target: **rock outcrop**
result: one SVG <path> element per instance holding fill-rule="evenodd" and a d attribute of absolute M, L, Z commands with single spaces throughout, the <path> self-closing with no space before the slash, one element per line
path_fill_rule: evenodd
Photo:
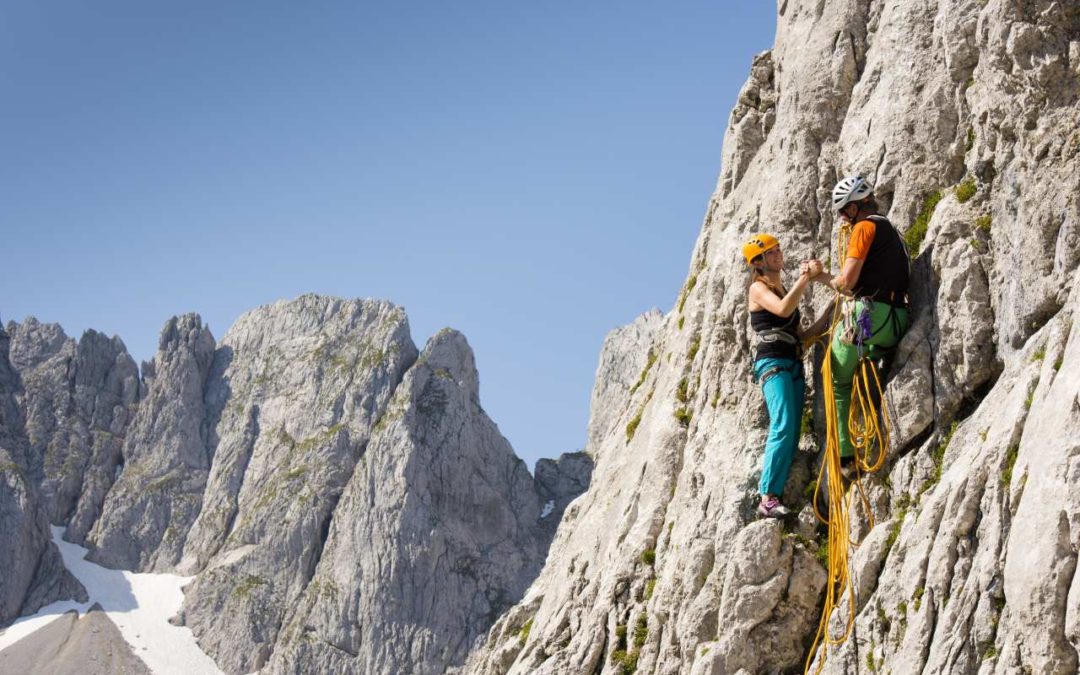
<path fill-rule="evenodd" d="M 200 645 L 225 672 L 349 670 L 439 672 L 462 661 L 471 645 L 504 609 L 515 603 L 538 572 L 563 511 L 588 485 L 593 460 L 584 451 L 538 462 L 535 480 L 479 405 L 479 378 L 465 337 L 451 330 L 440 331 L 418 355 L 403 309 L 388 302 L 307 295 L 247 312 L 218 344 L 196 314 L 166 322 L 154 361 L 144 364 L 141 382 L 121 342 L 90 331 L 76 344 L 57 326 L 30 320 L 13 326 L 16 363 L 26 387 L 11 370 L 7 383 L 32 421 L 33 443 L 27 442 L 15 398 L 7 396 L 4 430 L 11 430 L 12 480 L 18 479 L 9 530 L 27 540 L 15 550 L 11 618 L 45 598 L 63 576 L 59 558 L 47 557 L 48 531 L 36 494 L 41 490 L 56 522 L 76 541 L 85 534 L 90 559 L 117 568 L 177 572 L 194 576 L 175 622 L 191 627 Z"/>
<path fill-rule="evenodd" d="M 542 505 L 539 517 L 542 522 L 542 529 L 546 531 L 542 548 L 546 551 L 566 510 L 574 499 L 586 491 L 591 481 L 594 460 L 590 455 L 583 451 L 572 453 L 565 453 L 556 460 L 548 459 L 537 460 L 534 471 L 536 489 Z"/>
<path fill-rule="evenodd" d="M 68 525 L 66 536 L 71 542 L 82 543 L 86 534 L 100 514 L 105 497 L 114 480 L 127 427 L 138 399 L 140 379 L 137 367 L 119 338 L 109 339 L 95 331 L 87 331 L 78 342 L 67 337 L 59 325 L 41 323 L 31 318 L 21 324 L 9 322 L 8 331 L 11 336 L 11 361 L 21 378 L 20 404 L 23 409 L 30 446 L 30 475 L 40 484 L 43 503 L 51 523 Z"/>
<path fill-rule="evenodd" d="M 0 571 L 0 627 L 23 614 L 30 613 L 55 600 L 74 598 L 85 602 L 86 591 L 64 567 L 59 551 L 51 541 L 46 514 L 36 482 L 32 477 L 32 451 L 26 436 L 22 414 L 16 403 L 15 394 L 19 387 L 19 378 L 9 359 L 10 335 L 0 326 L 0 543 Z"/>
<path fill-rule="evenodd" d="M 181 619 L 194 630 L 203 648 L 228 672 L 250 672 L 263 666 L 272 652 L 281 624 L 314 574 L 333 518 L 337 516 L 338 502 L 358 463 L 366 454 L 373 428 L 386 413 L 390 398 L 417 356 L 403 310 L 389 303 L 305 296 L 291 302 L 281 302 L 244 314 L 223 338 L 211 374 L 207 398 L 213 430 L 209 443 L 215 448 L 201 513 L 187 536 L 181 572 L 199 574 L 187 591 Z"/>
<path fill-rule="evenodd" d="M 827 672 L 1071 673 L 1078 663 L 1076 560 L 1080 539 L 1074 457 L 1080 449 L 1080 335 L 1077 324 L 1080 194 L 1080 6 L 1058 1 L 943 0 L 937 3 L 780 0 L 776 46 L 757 58 L 729 121 L 721 174 L 692 257 L 687 282 L 650 345 L 639 347 L 639 362 L 656 362 L 624 397 L 602 397 L 589 447 L 597 459 L 591 489 L 568 509 L 541 574 L 520 603 L 503 615 L 463 670 L 472 673 L 750 673 L 800 670 L 816 632 L 826 574 L 817 554 L 825 542 L 804 511 L 790 535 L 775 524 L 755 522 L 754 509 L 766 420 L 758 388 L 750 382 L 746 274 L 738 246 L 754 231 L 777 233 L 790 260 L 825 256 L 836 269 L 838 229 L 829 205 L 829 190 L 840 177 L 860 171 L 874 183 L 882 209 L 905 232 L 914 260 L 913 324 L 898 351 L 886 397 L 894 428 L 893 448 L 884 469 L 864 482 L 876 526 L 856 508 L 852 534 L 862 542 L 853 559 L 856 592 L 838 607 L 830 628 L 841 635 L 849 610 L 858 615 L 847 642 L 811 655 Z M 784 496 L 788 504 L 804 505 L 814 463 L 798 456 Z M 819 288 L 804 303 L 804 314 L 827 300 Z"/>
<path fill-rule="evenodd" d="M 585 451 L 596 458 L 604 439 L 615 434 L 625 424 L 626 410 L 630 396 L 640 387 L 659 356 L 651 347 L 663 324 L 663 315 L 655 309 L 637 318 L 632 324 L 613 330 L 606 336 L 602 347 L 591 396 L 587 443 Z"/>
<path fill-rule="evenodd" d="M 215 339 L 196 314 L 170 319 L 162 330 L 157 353 L 153 361 L 143 365 L 143 385 L 147 390 L 128 429 L 123 446 L 121 471 L 107 496 L 100 516 L 86 540 L 92 547 L 88 559 L 108 567 L 146 571 L 171 571 L 180 559 L 188 530 L 200 511 L 211 459 L 208 437 L 207 407 L 204 402 L 208 376 L 215 352 Z"/>
<path fill-rule="evenodd" d="M 538 534 L 542 502 L 530 473 L 480 406 L 478 378 L 471 350 L 461 334 L 446 329 L 433 337 L 396 391 L 338 505 L 319 567 L 288 623 L 284 637 L 270 665 L 270 672 L 438 673 L 463 660 L 474 639 L 520 596 L 542 565 L 546 543 Z"/>

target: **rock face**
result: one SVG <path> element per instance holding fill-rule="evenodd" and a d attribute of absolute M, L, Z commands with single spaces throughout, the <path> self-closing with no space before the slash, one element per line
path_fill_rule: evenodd
<path fill-rule="evenodd" d="M 197 315 L 190 314 L 169 320 L 162 331 L 157 354 L 152 363 L 144 364 L 143 373 L 146 396 L 141 400 L 124 442 L 122 471 L 108 494 L 100 517 L 87 538 L 93 548 L 88 558 L 107 567 L 156 571 L 170 570 L 179 562 L 187 532 L 200 510 L 211 458 L 207 442 L 208 428 L 205 396 L 209 369 L 214 358 L 215 340 Z"/>
<path fill-rule="evenodd" d="M 128 422 L 132 417 L 139 392 L 139 371 L 119 338 L 109 339 L 95 331 L 87 331 L 78 342 L 67 337 L 57 324 L 41 324 L 32 318 L 22 324 L 10 323 L 7 330 L 11 336 L 11 360 L 22 381 L 22 390 L 19 395 L 31 448 L 30 475 L 40 483 L 42 497 L 50 522 L 54 524 L 68 524 L 67 538 L 80 544 L 99 515 L 106 494 L 114 479 Z"/>
<path fill-rule="evenodd" d="M 315 571 L 339 500 L 359 460 L 365 456 L 372 433 L 402 377 L 417 357 L 403 310 L 388 303 L 305 296 L 293 302 L 282 302 L 250 312 L 239 319 L 222 341 L 211 375 L 207 398 L 215 429 L 210 438 L 214 457 L 200 514 L 187 537 L 181 572 L 202 572 L 188 589 L 182 615 L 208 653 L 228 672 L 250 672 L 266 664 L 287 610 L 291 609 Z"/>
<path fill-rule="evenodd" d="M 331 523 L 325 550 L 312 580 L 290 618 L 269 670 L 276 673 L 334 672 L 439 673 L 463 659 L 473 641 L 523 592 L 541 566 L 546 542 L 538 534 L 542 502 L 531 476 L 479 405 L 479 384 L 472 353 L 462 335 L 446 329 L 431 339 L 395 393 L 342 496 Z"/>
<path fill-rule="evenodd" d="M 464 668 L 467 673 L 704 673 L 799 671 L 816 631 L 826 573 L 813 554 L 824 541 L 805 519 L 788 536 L 774 524 L 754 521 L 766 418 L 758 388 L 750 382 L 745 267 L 738 246 L 757 230 L 777 233 L 790 259 L 830 258 L 836 270 L 838 227 L 830 210 L 830 187 L 842 176 L 861 172 L 876 186 L 882 209 L 906 233 L 914 259 L 913 323 L 900 347 L 887 392 L 895 442 L 884 470 L 864 481 L 876 526 L 856 509 L 855 597 L 845 597 L 830 623 L 834 634 L 843 633 L 847 612 L 855 610 L 853 635 L 843 645 L 811 655 L 825 672 L 1075 673 L 1078 664 L 1080 591 L 1074 581 L 1080 532 L 1075 455 L 1080 451 L 1080 6 L 1052 0 L 931 3 L 781 0 L 775 48 L 754 59 L 750 76 L 731 115 L 718 184 L 676 305 L 647 344 L 638 345 L 638 364 L 656 358 L 638 386 L 595 398 L 589 450 L 597 458 L 591 489 L 567 509 L 543 570 L 520 603 L 501 617 Z M 798 456 L 784 496 L 785 504 L 802 505 L 813 462 Z M 637 383 L 637 373 L 602 366 L 605 378 Z M 820 287 L 804 302 L 804 314 L 827 300 Z"/>
<path fill-rule="evenodd" d="M 534 470 L 536 489 L 542 505 L 539 518 L 543 523 L 543 529 L 547 531 L 543 548 L 547 549 L 566 510 L 573 500 L 587 490 L 591 480 L 594 461 L 586 452 L 564 453 L 557 460 L 545 459 L 538 460 Z"/>
<path fill-rule="evenodd" d="M 5 370 L 1 402 L 5 478 L 12 481 L 0 526 L 21 544 L 6 553 L 17 573 L 0 585 L 7 603 L 1 622 L 65 592 L 63 564 L 49 552 L 45 510 L 77 540 L 85 536 L 91 559 L 113 567 L 176 572 L 194 576 L 175 622 L 190 626 L 203 649 L 229 674 L 267 668 L 283 672 L 358 671 L 377 673 L 438 672 L 462 662 L 470 646 L 522 593 L 538 572 L 564 510 L 588 485 L 593 460 L 583 451 L 538 463 L 535 480 L 481 408 L 474 357 L 463 336 L 445 329 L 418 355 L 403 310 L 387 302 L 306 296 L 247 312 L 218 344 L 196 314 L 177 317 L 165 323 L 154 362 L 144 364 L 141 381 L 121 342 L 89 331 L 77 344 L 58 327 L 31 320 L 12 325 L 14 361 L 21 375 Z M 15 392 L 34 433 L 27 441 Z"/>
<path fill-rule="evenodd" d="M 659 356 L 651 347 L 663 324 L 663 315 L 655 309 L 637 318 L 632 324 L 611 331 L 606 337 L 601 352 L 590 403 L 590 414 L 586 452 L 596 457 L 604 439 L 617 433 L 626 415 L 625 407 L 630 396 L 639 388 Z"/>
<path fill-rule="evenodd" d="M 9 360 L 10 339 L 6 331 L 0 326 L 0 543 L 0 570 L 0 627 L 22 614 L 30 613 L 55 600 L 72 598 L 85 601 L 86 591 L 64 568 L 59 551 L 50 539 L 47 520 L 36 482 L 32 477 L 32 452 L 25 434 L 23 418 L 15 400 L 15 393 L 19 387 L 18 377 Z"/>

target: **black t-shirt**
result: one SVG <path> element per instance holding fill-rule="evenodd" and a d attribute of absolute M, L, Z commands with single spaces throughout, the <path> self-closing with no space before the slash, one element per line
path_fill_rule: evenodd
<path fill-rule="evenodd" d="M 851 291 L 858 297 L 870 297 L 880 301 L 901 301 L 910 287 L 909 261 L 906 249 L 899 233 L 884 216 L 871 216 L 855 225 L 849 245 L 848 256 L 864 260 L 859 277 Z"/>
<path fill-rule="evenodd" d="M 773 329 L 783 329 L 798 340 L 797 331 L 801 317 L 798 309 L 789 317 L 782 317 L 763 309 L 750 312 L 751 325 L 755 333 Z M 757 347 L 755 361 L 765 358 L 781 358 L 798 360 L 798 345 L 778 340 L 771 342 L 760 342 Z"/>

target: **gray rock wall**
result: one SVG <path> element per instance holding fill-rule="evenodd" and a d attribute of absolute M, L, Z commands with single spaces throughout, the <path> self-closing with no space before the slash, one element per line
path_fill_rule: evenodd
<path fill-rule="evenodd" d="M 58 556 L 38 555 L 48 532 L 35 496 L 40 490 L 56 524 L 68 526 L 68 539 L 85 540 L 94 560 L 113 567 L 177 572 L 194 576 L 175 622 L 190 626 L 201 646 L 226 673 L 245 673 L 265 667 L 301 672 L 331 669 L 393 673 L 405 662 L 417 672 L 437 672 L 462 661 L 473 641 L 520 595 L 538 572 L 563 511 L 588 485 L 593 460 L 581 451 L 538 463 L 535 480 L 479 406 L 479 382 L 472 353 L 461 334 L 443 330 L 419 356 L 402 309 L 387 302 L 307 296 L 255 309 L 241 317 L 218 344 L 196 314 L 167 321 L 153 362 L 144 364 L 141 381 L 121 342 L 90 331 L 76 344 L 58 327 L 31 320 L 12 325 L 16 368 L 10 378 L 10 430 L 20 435 L 24 410 L 34 434 L 6 444 L 19 459 L 11 528 L 30 540 L 15 549 L 21 608 L 57 595 L 56 581 L 65 579 Z M 377 554 L 377 593 L 353 572 Z M 347 645 L 348 652 L 328 654 L 319 644 Z"/>
<path fill-rule="evenodd" d="M 20 386 L 18 376 L 9 359 L 10 337 L 0 326 L 0 543 L 0 571 L 0 626 L 5 626 L 20 615 L 33 612 L 52 601 L 73 598 L 85 602 L 86 592 L 63 566 L 59 551 L 51 541 L 46 514 L 36 482 L 32 477 L 32 450 L 26 436 L 23 417 L 14 397 Z"/>
<path fill-rule="evenodd" d="M 646 377 L 655 365 L 659 355 L 653 348 L 653 344 L 663 324 L 663 315 L 655 309 L 642 315 L 629 325 L 615 329 L 606 336 L 602 347 L 590 401 L 590 414 L 586 452 L 596 458 L 604 439 L 615 434 L 625 424 L 626 410 L 630 395 L 640 388 Z"/>
<path fill-rule="evenodd" d="M 215 340 L 198 315 L 190 314 L 168 320 L 162 331 L 157 354 L 152 362 L 143 366 L 145 394 L 128 429 L 122 452 L 122 469 L 106 498 L 101 514 L 87 538 L 92 547 L 87 559 L 112 568 L 169 571 L 179 562 L 188 530 L 200 510 L 211 459 L 207 441 L 207 418 L 204 400 L 209 370 L 214 357 Z"/>
<path fill-rule="evenodd" d="M 114 479 L 128 423 L 133 415 L 139 392 L 139 371 L 118 337 L 110 339 L 94 331 L 87 331 L 78 342 L 67 337 L 57 324 L 42 324 L 31 317 L 21 324 L 9 323 L 8 330 L 12 338 L 11 360 L 21 379 L 22 387 L 18 397 L 25 416 L 27 433 L 31 445 L 30 473 L 40 485 L 43 502 L 51 523 L 68 525 L 66 536 L 71 542 L 83 543 L 86 533 L 99 516 L 105 496 Z"/>
<path fill-rule="evenodd" d="M 202 646 L 227 672 L 249 672 L 264 665 L 274 647 L 282 621 L 312 577 L 343 490 L 366 451 L 372 431 L 404 373 L 418 357 L 403 310 L 389 303 L 305 296 L 290 302 L 281 302 L 244 314 L 223 338 L 210 379 L 207 400 L 216 423 L 210 440 L 215 452 L 201 511 L 188 534 L 180 571 L 200 574 L 187 591 L 181 619 L 194 631 Z"/>
<path fill-rule="evenodd" d="M 825 571 L 814 555 L 824 541 L 804 514 L 794 535 L 754 518 L 766 417 L 757 387 L 750 383 L 746 272 L 738 248 L 751 232 L 777 233 L 790 261 L 812 256 L 836 259 L 837 225 L 829 209 L 829 189 L 843 175 L 862 171 L 876 186 L 883 208 L 903 232 L 926 225 L 925 235 L 908 232 L 916 258 L 913 325 L 899 350 L 887 397 L 894 424 L 893 452 L 882 472 L 865 483 L 876 524 L 858 512 L 851 529 L 862 542 L 853 559 L 857 593 L 843 601 L 831 625 L 841 633 L 847 611 L 856 611 L 855 631 L 843 646 L 815 654 L 826 672 L 1075 673 L 1079 643 L 1073 582 L 1080 537 L 1072 498 L 1078 486 L 1072 463 L 1080 436 L 1080 379 L 1074 369 L 1080 181 L 1080 8 L 1075 3 L 942 0 L 936 3 L 780 0 L 775 47 L 757 57 L 729 120 L 720 178 L 692 257 L 687 283 L 650 346 L 659 358 L 636 390 L 601 401 L 605 432 L 590 442 L 598 460 L 590 490 L 568 509 L 541 574 L 518 605 L 503 615 L 463 670 L 480 673 L 726 673 L 800 670 L 817 627 Z M 804 455 L 796 458 L 784 502 L 801 507 L 814 467 Z M 806 312 L 828 300 L 819 286 L 803 304 Z"/>
<path fill-rule="evenodd" d="M 538 541 L 537 530 L 542 504 L 530 473 L 480 407 L 478 378 L 471 350 L 461 334 L 446 329 L 431 339 L 393 397 L 336 509 L 325 548 L 314 577 L 289 620 L 270 667 L 270 672 L 438 673 L 463 660 L 474 639 L 519 597 L 541 566 L 546 542 Z"/>
<path fill-rule="evenodd" d="M 590 483 L 595 462 L 585 451 L 572 453 L 565 453 L 555 460 L 545 458 L 537 461 L 534 470 L 534 482 L 541 505 L 539 529 L 548 534 L 542 536 L 542 549 L 546 551 L 563 517 L 566 510 L 575 499 L 587 490 Z"/>

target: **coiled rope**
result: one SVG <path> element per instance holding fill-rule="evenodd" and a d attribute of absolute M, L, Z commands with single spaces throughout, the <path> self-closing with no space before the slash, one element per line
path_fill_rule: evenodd
<path fill-rule="evenodd" d="M 831 361 L 834 336 L 844 317 L 843 296 L 837 291 L 821 370 L 826 424 L 826 447 L 812 501 L 814 511 L 820 521 L 827 525 L 827 562 L 828 572 L 823 609 L 814 641 L 808 653 L 803 674 L 808 674 L 819 646 L 826 645 L 814 674 L 820 673 L 825 664 L 828 647 L 842 645 L 852 632 L 857 611 L 850 569 L 850 560 L 853 550 L 859 543 L 850 539 L 851 510 L 856 492 L 872 529 L 874 522 L 872 512 L 861 482 L 862 473 L 874 473 L 883 466 L 889 445 L 890 419 L 883 405 L 880 418 L 876 403 L 882 401 L 882 386 L 875 364 L 867 355 L 861 355 L 852 384 L 852 395 L 847 424 L 854 455 L 854 490 L 844 490 L 841 465 L 838 416 L 834 392 Z M 828 626 L 830 617 L 846 591 L 849 597 L 847 618 L 842 635 L 831 635 Z M 852 226 L 844 225 L 841 229 L 838 251 L 838 269 L 842 269 Z M 822 485 L 827 485 L 827 515 L 823 515 L 817 507 Z"/>

